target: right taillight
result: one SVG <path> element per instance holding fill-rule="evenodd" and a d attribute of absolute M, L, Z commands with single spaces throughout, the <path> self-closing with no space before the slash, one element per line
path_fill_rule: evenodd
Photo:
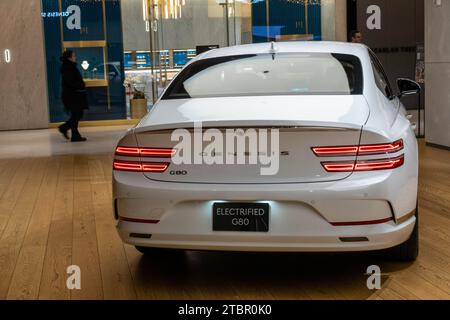
<path fill-rule="evenodd" d="M 322 162 L 322 166 L 329 172 L 356 172 L 367 171 L 388 170 L 398 168 L 404 164 L 404 155 L 396 158 L 388 159 L 375 160 L 359 161 L 353 161 L 331 162 Z"/>
<path fill-rule="evenodd" d="M 404 140 L 399 140 L 392 143 L 388 143 L 356 146 L 340 146 L 318 147 L 313 147 L 312 150 L 317 157 L 352 157 L 388 154 L 396 153 L 404 149 Z M 404 154 L 398 157 L 385 159 L 361 160 L 326 162 L 321 163 L 327 172 L 358 172 L 365 171 L 388 170 L 397 168 L 403 165 L 405 161 Z"/>
<path fill-rule="evenodd" d="M 392 153 L 395 153 L 403 150 L 404 146 L 403 140 L 399 140 L 392 143 L 376 144 L 369 145 L 351 146 L 342 146 L 320 147 L 313 147 L 312 150 L 316 156 L 321 157 L 338 157 L 343 156 L 372 155 Z"/>

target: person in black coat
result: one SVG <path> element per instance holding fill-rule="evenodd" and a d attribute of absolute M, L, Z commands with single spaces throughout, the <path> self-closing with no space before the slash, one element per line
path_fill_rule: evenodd
<path fill-rule="evenodd" d="M 74 142 L 86 141 L 87 139 L 81 136 L 78 130 L 78 126 L 79 122 L 83 116 L 84 110 L 88 109 L 87 94 L 86 87 L 81 74 L 77 67 L 76 58 L 76 54 L 72 51 L 68 50 L 63 53 L 61 60 L 62 62 L 61 70 L 62 78 L 62 99 L 65 109 L 70 112 L 71 115 L 68 121 L 59 127 L 59 130 L 67 140 L 68 138 L 69 140 L 68 131 L 71 130 L 71 141 Z"/>

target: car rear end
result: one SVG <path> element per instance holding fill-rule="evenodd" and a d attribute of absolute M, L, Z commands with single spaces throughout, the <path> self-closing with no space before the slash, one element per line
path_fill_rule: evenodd
<path fill-rule="evenodd" d="M 119 233 L 123 241 L 138 246 L 149 247 L 206 250 L 302 252 L 379 250 L 399 245 L 409 238 L 415 226 L 413 193 L 417 194 L 417 147 L 415 139 L 400 118 L 389 132 L 366 124 L 378 121 L 370 113 L 376 111 L 363 94 L 370 84 L 365 54 L 308 52 L 292 56 L 247 54 L 232 58 L 220 57 L 213 64 L 211 58 L 190 67 L 199 69 L 177 76 L 185 79 L 176 79 L 152 112 L 135 128 L 129 131 L 119 143 L 115 153 L 113 179 L 115 216 Z M 272 164 L 217 164 L 195 163 L 195 156 L 212 156 L 206 137 L 211 130 L 225 138 L 230 130 L 235 133 L 234 140 L 244 139 L 246 161 L 250 159 L 252 139 L 261 147 L 260 140 L 264 134 L 277 136 L 278 149 L 271 143 L 266 155 L 275 156 L 278 162 L 275 171 L 267 175 L 261 174 L 261 168 Z M 194 152 L 190 163 L 173 163 L 174 156 L 181 152 L 173 134 L 177 129 L 189 135 Z M 328 64 L 319 78 L 306 84 L 291 86 L 292 80 L 284 76 L 294 74 L 299 81 L 314 76 L 310 71 L 317 70 L 315 63 Z M 269 80 L 265 90 L 259 92 L 257 86 L 247 85 L 250 77 Z M 224 157 L 237 158 L 236 148 L 219 153 Z M 327 76 L 332 77 L 327 84 L 332 90 L 316 84 Z M 236 96 L 240 86 L 250 93 Z M 176 88 L 178 83 L 184 83 L 183 89 Z"/>

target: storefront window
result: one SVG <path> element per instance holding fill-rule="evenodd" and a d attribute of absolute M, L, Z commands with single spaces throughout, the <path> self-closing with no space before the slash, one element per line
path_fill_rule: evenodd
<path fill-rule="evenodd" d="M 63 50 L 68 49 L 76 52 L 80 70 L 88 87 L 90 109 L 84 120 L 124 119 L 132 116 L 130 102 L 135 92 L 140 91 L 145 94 L 149 110 L 176 74 L 196 55 L 211 48 L 270 41 L 334 40 L 334 12 L 335 0 L 112 0 L 42 0 L 46 44 L 50 115 L 51 122 L 58 122 L 66 119 L 60 96 L 59 58 Z"/>
<path fill-rule="evenodd" d="M 125 91 L 123 86 L 124 74 L 123 36 L 122 36 L 120 0 L 42 0 L 42 17 L 44 24 L 49 102 L 50 122 L 57 122 L 65 121 L 67 117 L 61 98 L 60 56 L 64 50 L 71 50 L 76 52 L 78 60 L 78 65 L 86 83 L 88 93 L 89 109 L 83 120 L 98 120 L 121 119 L 126 118 Z"/>

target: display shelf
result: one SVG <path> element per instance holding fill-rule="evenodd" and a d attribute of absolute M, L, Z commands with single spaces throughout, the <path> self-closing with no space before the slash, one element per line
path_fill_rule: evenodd
<path fill-rule="evenodd" d="M 83 78 L 89 85 L 87 86 L 94 87 L 98 86 L 101 87 L 108 86 L 107 76 L 106 73 L 105 66 L 107 63 L 105 61 L 105 47 L 87 47 L 80 45 L 74 45 L 72 42 L 73 47 L 67 46 L 65 48 L 72 51 L 76 53 L 77 59 L 79 62 L 79 68 Z"/>
<path fill-rule="evenodd" d="M 165 68 L 178 70 L 180 69 L 196 56 L 196 49 L 172 49 L 168 50 L 157 50 L 154 58 L 155 60 L 152 64 L 152 56 L 150 51 L 146 51 L 142 50 L 138 51 L 124 51 L 124 64 L 125 70 L 142 70 L 151 69 L 153 65 L 153 67 L 158 68 L 163 67 Z"/>

